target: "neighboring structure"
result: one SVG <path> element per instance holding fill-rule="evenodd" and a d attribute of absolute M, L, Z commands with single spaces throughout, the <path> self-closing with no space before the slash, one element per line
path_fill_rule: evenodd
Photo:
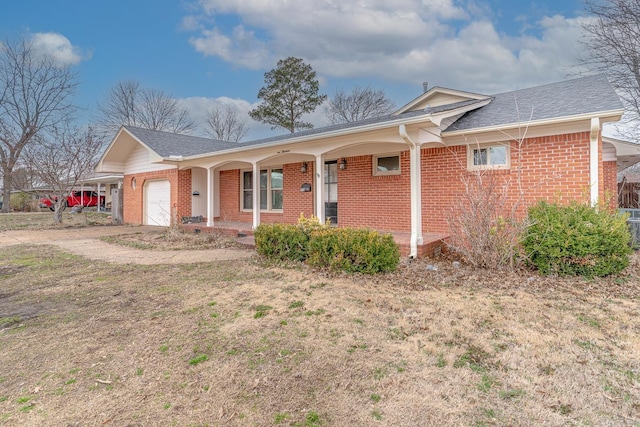
<path fill-rule="evenodd" d="M 410 256 L 422 255 L 425 233 L 448 233 L 447 216 L 453 214 L 452 205 L 464 192 L 461 176 L 477 171 L 507 177 L 519 176 L 528 203 L 543 198 L 569 200 L 588 198 L 593 203 L 606 197 L 609 204 L 616 193 L 616 173 L 624 162 L 640 162 L 640 152 L 635 145 L 601 137 L 602 124 L 619 120 L 623 112 L 622 104 L 606 78 L 599 75 L 490 96 L 434 87 L 389 116 L 242 143 L 231 143 L 123 126 L 98 162 L 97 172 L 124 174 L 124 220 L 128 223 L 167 225 L 183 216 L 204 216 L 209 227 L 219 222 L 250 222 L 254 227 L 263 222 L 295 222 L 301 214 L 329 218 L 340 226 L 364 226 L 386 231 L 410 233 Z"/>

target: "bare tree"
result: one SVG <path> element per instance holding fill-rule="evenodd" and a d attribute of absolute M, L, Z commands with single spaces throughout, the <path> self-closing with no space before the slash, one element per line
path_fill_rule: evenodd
<path fill-rule="evenodd" d="M 583 41 L 587 54 L 582 59 L 583 64 L 593 69 L 606 74 L 622 99 L 627 110 L 627 114 L 621 123 L 625 124 L 640 119 L 640 2 L 636 0 L 585 0 L 586 12 L 592 17 L 584 21 L 583 27 L 586 32 L 586 36 Z M 640 133 L 635 125 L 635 133 Z"/>
<path fill-rule="evenodd" d="M 221 141 L 238 142 L 245 136 L 249 129 L 249 128 L 245 121 L 240 118 L 238 111 L 228 105 L 227 106 L 213 109 L 209 112 L 207 122 L 209 127 L 205 132 L 213 138 Z"/>
<path fill-rule="evenodd" d="M 25 151 L 25 162 L 35 175 L 40 184 L 46 186 L 49 190 L 44 196 L 49 199 L 54 210 L 54 222 L 62 223 L 62 213 L 66 205 L 67 198 L 81 179 L 94 169 L 98 155 L 104 147 L 104 141 L 97 133 L 94 127 L 89 126 L 85 129 L 65 127 L 56 127 L 49 134 L 38 135 L 37 142 L 29 146 Z"/>
<path fill-rule="evenodd" d="M 25 147 L 29 145 L 39 133 L 47 131 L 54 124 L 70 116 L 75 110 L 72 104 L 72 97 L 77 86 L 76 76 L 68 67 L 55 62 L 53 57 L 35 52 L 31 40 L 24 38 L 15 41 L 6 41 L 0 44 L 0 167 L 2 171 L 3 203 L 2 212 L 8 212 L 13 179 L 13 172 Z"/>
<path fill-rule="evenodd" d="M 196 123 L 190 118 L 187 109 L 180 107 L 177 100 L 171 97 L 161 90 L 141 88 L 138 82 L 132 81 L 120 81 L 110 91 L 105 103 L 97 105 L 101 114 L 100 125 L 106 132 L 115 133 L 123 125 L 129 125 L 148 129 L 165 131 L 177 133 L 190 133 L 196 129 Z"/>
<path fill-rule="evenodd" d="M 336 91 L 333 97 L 325 108 L 325 114 L 328 120 L 333 124 L 348 123 L 389 114 L 395 109 L 395 105 L 393 101 L 386 97 L 385 92 L 380 89 L 374 89 L 369 86 L 363 87 L 357 86 L 348 94 L 341 89 Z"/>

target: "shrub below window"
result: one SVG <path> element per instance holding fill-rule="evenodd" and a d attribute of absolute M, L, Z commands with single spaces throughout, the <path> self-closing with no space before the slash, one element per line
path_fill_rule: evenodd
<path fill-rule="evenodd" d="M 399 249 L 391 235 L 383 235 L 376 231 L 365 229 L 341 228 L 334 228 L 321 224 L 315 217 L 307 218 L 301 216 L 297 224 L 263 224 L 257 227 L 254 233 L 257 252 L 271 259 L 279 260 L 306 261 L 312 266 L 350 272 L 358 272 L 370 274 L 395 270 L 399 262 Z"/>
<path fill-rule="evenodd" d="M 261 224 L 254 230 L 254 235 L 257 252 L 271 259 L 281 260 L 304 261 L 307 257 L 307 251 L 309 236 L 305 234 L 301 228 L 293 224 Z"/>
<path fill-rule="evenodd" d="M 309 242 L 308 263 L 313 266 L 349 272 L 357 272 L 371 274 L 382 272 L 395 271 L 399 262 L 399 249 L 391 234 L 382 235 L 375 230 L 347 228 L 327 228 L 313 232 Z"/>
<path fill-rule="evenodd" d="M 523 245 L 529 261 L 533 265 L 543 274 L 576 275 L 591 277 L 609 275 L 620 271 L 627 267 L 631 250 L 629 245 L 630 237 L 625 216 L 618 214 L 612 214 L 584 204 L 574 204 L 567 206 L 552 204 L 543 201 L 529 209 L 528 215 L 531 225 L 528 229 Z"/>

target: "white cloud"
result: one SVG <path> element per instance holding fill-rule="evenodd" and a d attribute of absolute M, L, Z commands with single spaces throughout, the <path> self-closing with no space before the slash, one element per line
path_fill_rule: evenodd
<path fill-rule="evenodd" d="M 425 80 L 437 85 L 492 93 L 562 79 L 574 72 L 581 28 L 579 19 L 569 19 L 562 16 L 546 17 L 522 34 L 509 35 L 497 30 L 492 21 L 491 11 L 476 2 L 463 3 L 455 0 L 304 0 L 199 0 L 200 14 L 198 34 L 190 38 L 193 47 L 204 55 L 218 57 L 229 63 L 253 69 L 271 69 L 277 60 L 289 56 L 303 57 L 321 76 L 341 78 L 377 78 L 418 84 Z M 237 24 L 231 28 L 224 27 L 225 18 L 232 15 Z"/>
<path fill-rule="evenodd" d="M 82 61 L 84 56 L 80 48 L 73 46 L 68 38 L 58 33 L 48 32 L 46 33 L 34 33 L 31 37 L 32 46 L 35 52 L 53 57 L 56 62 L 61 65 L 76 65 Z"/>

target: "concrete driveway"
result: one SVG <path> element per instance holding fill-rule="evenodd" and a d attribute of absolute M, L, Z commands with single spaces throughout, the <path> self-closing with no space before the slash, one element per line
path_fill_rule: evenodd
<path fill-rule="evenodd" d="M 22 244 L 45 245 L 54 245 L 67 252 L 85 257 L 90 259 L 122 264 L 173 264 L 207 262 L 241 259 L 250 257 L 255 253 L 251 250 L 236 249 L 179 250 L 173 251 L 144 250 L 106 243 L 98 239 L 99 237 L 124 234 L 157 231 L 157 227 L 145 226 L 136 227 L 126 226 L 97 226 L 93 227 L 41 230 L 12 230 L 0 232 L 0 247 L 4 247 Z"/>

